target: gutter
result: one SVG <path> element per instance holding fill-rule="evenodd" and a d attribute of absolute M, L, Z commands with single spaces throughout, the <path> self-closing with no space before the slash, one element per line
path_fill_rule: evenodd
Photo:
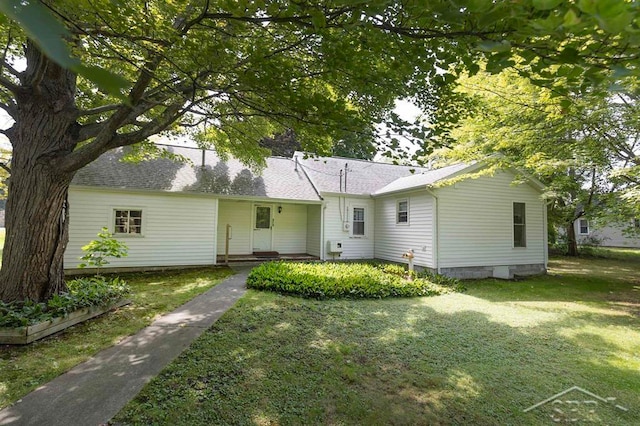
<path fill-rule="evenodd" d="M 439 251 L 440 247 L 439 240 L 440 242 L 439 233 L 439 202 L 438 197 L 433 190 L 428 187 L 425 187 L 426 192 L 431 195 L 434 199 L 434 209 L 433 232 L 434 230 L 433 237 L 432 246 L 436 248 L 433 251 L 433 262 L 436 273 L 440 274 L 441 272 L 439 264 Z"/>

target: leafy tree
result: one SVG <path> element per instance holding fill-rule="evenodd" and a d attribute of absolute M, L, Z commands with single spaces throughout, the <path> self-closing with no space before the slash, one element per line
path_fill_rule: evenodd
<path fill-rule="evenodd" d="M 14 146 L 6 214 L 7 232 L 0 279 L 0 299 L 7 301 L 23 299 L 43 300 L 64 289 L 62 257 L 68 240 L 67 191 L 75 172 L 112 148 L 138 144 L 154 134 L 192 132 L 202 145 L 212 144 L 220 153 L 230 153 L 248 162 L 258 162 L 265 151 L 256 144 L 261 137 L 294 128 L 303 146 L 326 148 L 345 134 L 394 117 L 388 114 L 396 98 L 409 98 L 429 112 L 437 99 L 464 69 L 476 73 L 481 55 L 492 72 L 514 65 L 514 54 L 522 58 L 545 85 L 558 76 L 581 91 L 610 78 L 612 73 L 637 72 L 636 62 L 639 54 L 638 3 L 621 0 L 532 0 L 516 1 L 472 0 L 399 1 L 307 0 L 293 2 L 280 0 L 243 1 L 211 0 L 138 1 L 98 0 L 6 0 L 1 3 L 0 105 L 16 122 L 5 134 Z M 550 65 L 560 63 L 561 69 L 549 74 Z"/>
<path fill-rule="evenodd" d="M 628 219 L 639 213 L 636 195 L 640 183 L 637 172 L 640 161 L 640 129 L 637 119 L 640 107 L 632 93 L 634 79 L 622 82 L 629 92 L 596 91 L 567 97 L 558 95 L 552 88 L 541 88 L 511 72 L 492 75 L 482 72 L 472 77 L 462 79 L 454 99 L 466 114 L 449 133 L 451 147 L 438 151 L 436 155 L 449 159 L 469 161 L 493 156 L 490 161 L 495 165 L 486 172 L 493 172 L 495 167 L 516 166 L 543 181 L 547 186 L 547 197 L 550 202 L 549 216 L 551 232 L 559 225 L 566 229 L 569 254 L 578 254 L 574 222 L 585 215 L 606 217 L 607 221 Z"/>

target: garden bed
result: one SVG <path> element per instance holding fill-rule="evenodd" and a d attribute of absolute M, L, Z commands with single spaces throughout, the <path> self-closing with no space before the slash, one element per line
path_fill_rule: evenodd
<path fill-rule="evenodd" d="M 83 308 L 68 314 L 62 317 L 58 317 L 45 321 L 31 325 L 19 327 L 4 327 L 0 328 L 0 344 L 14 344 L 21 345 L 28 344 L 82 322 L 103 314 L 109 311 L 131 303 L 131 299 L 123 299 L 104 306 L 95 306 Z"/>

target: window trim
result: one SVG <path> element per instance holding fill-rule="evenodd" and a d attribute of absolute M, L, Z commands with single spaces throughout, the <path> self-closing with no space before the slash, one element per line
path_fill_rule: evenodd
<path fill-rule="evenodd" d="M 583 218 L 579 218 L 578 221 L 578 234 L 581 235 L 589 235 L 590 233 L 590 224 L 588 219 Z M 583 221 L 586 222 L 586 232 L 582 232 L 582 223 Z"/>
<path fill-rule="evenodd" d="M 362 205 L 353 205 L 350 209 L 350 237 L 355 238 L 367 238 L 367 225 L 368 215 L 366 206 Z M 361 209 L 363 213 L 363 221 L 362 219 L 363 227 L 363 234 L 356 234 L 355 231 L 355 225 L 354 227 L 355 221 L 354 214 L 356 209 Z"/>
<path fill-rule="evenodd" d="M 527 229 L 526 222 L 527 224 L 526 213 L 526 202 L 512 202 L 512 247 L 518 249 L 523 248 L 527 248 L 527 237 L 526 233 Z M 522 223 L 516 223 L 515 220 L 516 205 L 523 205 Z M 516 243 L 516 226 L 522 226 L 522 240 L 521 245 Z"/>
<path fill-rule="evenodd" d="M 112 217 L 111 222 L 111 231 L 114 237 L 121 238 L 137 238 L 144 237 L 145 233 L 146 225 L 146 220 L 145 209 L 141 207 L 113 207 L 111 210 Z M 116 232 L 116 223 L 117 211 L 140 211 L 140 233 L 122 233 Z"/>
<path fill-rule="evenodd" d="M 405 198 L 404 199 L 400 199 L 396 200 L 396 223 L 397 225 L 408 226 L 409 224 L 409 199 Z M 406 204 L 406 209 L 404 212 L 400 210 L 400 206 L 401 202 Z M 405 213 L 406 215 L 404 222 L 400 220 L 400 213 Z"/>

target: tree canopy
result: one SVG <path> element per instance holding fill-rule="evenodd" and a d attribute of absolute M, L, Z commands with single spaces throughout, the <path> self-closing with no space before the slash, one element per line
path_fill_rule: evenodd
<path fill-rule="evenodd" d="M 546 197 L 550 203 L 550 229 L 561 226 L 566 228 L 572 252 L 577 252 L 575 237 L 572 233 L 573 223 L 581 217 L 600 218 L 608 222 L 621 222 L 630 223 L 630 219 L 640 215 L 640 200 L 636 197 L 640 182 L 638 168 L 640 161 L 640 129 L 638 125 L 639 107 L 635 90 L 635 78 L 621 79 L 617 92 L 593 90 L 589 93 L 579 93 L 560 97 L 550 88 L 537 87 L 514 72 L 506 72 L 496 75 L 481 72 L 472 77 L 460 79 L 459 86 L 453 99 L 466 114 L 450 132 L 449 147 L 435 152 L 435 156 L 456 161 L 490 160 L 496 167 L 514 167 L 538 178 L 547 185 Z"/>
<path fill-rule="evenodd" d="M 161 1 L 107 0 L 7 0 L 0 3 L 0 45 L 0 106 L 15 120 L 13 127 L 3 131 L 14 147 L 7 207 L 7 233 L 0 280 L 0 299 L 44 299 L 64 289 L 62 255 L 66 246 L 68 225 L 67 192 L 75 172 L 108 150 L 143 142 L 152 135 L 192 133 L 198 142 L 255 164 L 267 152 L 256 143 L 262 137 L 294 128 L 304 150 L 330 153 L 332 141 L 346 140 L 376 123 L 387 122 L 399 133 L 421 141 L 427 134 L 422 126 L 409 126 L 390 112 L 396 99 L 410 99 L 429 114 L 460 73 L 477 73 L 482 58 L 491 73 L 513 66 L 537 84 L 562 92 L 585 92 L 629 74 L 636 75 L 640 44 L 638 3 L 621 0 L 528 0 L 518 1 L 472 0 L 397 1 L 319 0 L 286 1 L 184 0 Z M 390 149 L 399 143 L 391 139 Z"/>

